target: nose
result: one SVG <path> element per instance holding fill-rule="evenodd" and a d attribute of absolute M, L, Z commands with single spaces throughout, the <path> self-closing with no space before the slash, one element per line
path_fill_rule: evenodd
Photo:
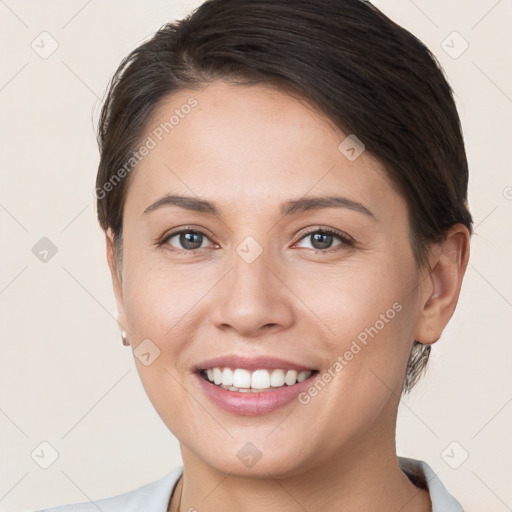
<path fill-rule="evenodd" d="M 226 331 L 233 330 L 238 337 L 255 338 L 271 331 L 278 331 L 288 329 L 295 321 L 293 295 L 287 283 L 279 274 L 279 263 L 271 259 L 265 249 L 253 261 L 234 251 L 232 260 L 232 266 L 220 283 L 213 313 L 213 318 L 217 328 Z"/>

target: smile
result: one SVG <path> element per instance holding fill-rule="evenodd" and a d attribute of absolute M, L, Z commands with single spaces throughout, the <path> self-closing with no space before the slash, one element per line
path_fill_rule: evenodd
<path fill-rule="evenodd" d="M 258 369 L 251 371 L 244 368 L 215 367 L 201 370 L 200 374 L 206 380 L 222 388 L 232 391 L 253 393 L 271 391 L 288 386 L 292 386 L 309 378 L 317 370 L 300 371 L 289 369 Z"/>

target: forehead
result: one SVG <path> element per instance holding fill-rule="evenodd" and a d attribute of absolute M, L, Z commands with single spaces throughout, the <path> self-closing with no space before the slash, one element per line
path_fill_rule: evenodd
<path fill-rule="evenodd" d="M 181 90 L 168 97 L 159 104 L 147 126 L 143 139 L 152 148 L 136 167 L 127 200 L 141 211 L 152 201 L 166 193 L 176 192 L 213 198 L 220 203 L 243 205 L 245 211 L 256 211 L 267 205 L 302 196 L 338 192 L 345 195 L 356 195 L 358 200 L 381 203 L 382 208 L 396 195 L 383 166 L 366 151 L 351 162 L 338 146 L 348 137 L 326 117 L 305 102 L 284 92 L 265 85 L 243 86 L 217 82 L 198 90 Z"/>

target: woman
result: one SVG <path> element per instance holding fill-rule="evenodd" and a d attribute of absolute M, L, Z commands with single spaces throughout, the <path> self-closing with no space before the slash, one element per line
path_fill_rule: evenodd
<path fill-rule="evenodd" d="M 179 441 L 184 465 L 155 482 L 125 494 L 88 504 L 58 507 L 63 510 L 242 511 L 351 510 L 419 512 L 463 510 L 425 462 L 396 456 L 395 429 L 399 397 L 414 386 L 426 365 L 430 350 L 454 312 L 468 261 L 472 220 L 466 203 L 468 170 L 460 124 L 450 88 L 435 60 L 423 44 L 368 3 L 358 0 L 209 0 L 184 20 L 166 25 L 123 60 L 110 85 L 99 124 L 100 161 L 96 185 L 98 217 L 104 232 L 123 342 L 132 348 L 143 385 L 158 414 Z"/>

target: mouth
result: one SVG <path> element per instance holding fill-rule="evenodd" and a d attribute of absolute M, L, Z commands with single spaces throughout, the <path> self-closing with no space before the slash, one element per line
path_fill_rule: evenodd
<path fill-rule="evenodd" d="M 268 356 L 251 357 L 239 354 L 228 354 L 203 361 L 191 369 L 202 392 L 214 405 L 232 414 L 246 416 L 256 416 L 271 413 L 293 403 L 305 390 L 314 385 L 320 374 L 317 368 L 284 359 Z"/>
<path fill-rule="evenodd" d="M 261 393 L 275 391 L 280 389 L 294 386 L 299 383 L 303 382 L 317 374 L 319 370 L 301 370 L 281 368 L 266 369 L 262 368 L 251 370 L 244 368 L 236 368 L 216 366 L 199 370 L 198 373 L 204 380 L 226 390 L 242 393 Z"/>

